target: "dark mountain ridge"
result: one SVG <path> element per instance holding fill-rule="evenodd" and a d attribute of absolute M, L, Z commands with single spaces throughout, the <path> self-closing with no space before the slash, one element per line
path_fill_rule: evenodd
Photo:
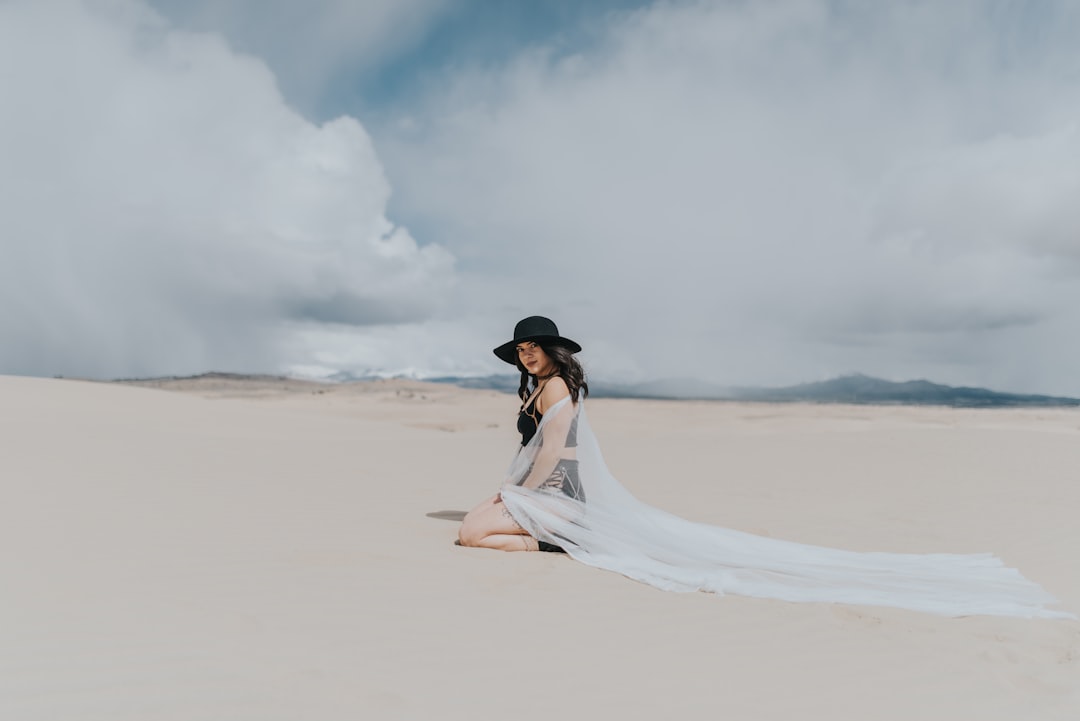
<path fill-rule="evenodd" d="M 891 405 L 931 405 L 979 408 L 1002 407 L 1080 407 L 1080 399 L 1045 395 L 1008 393 L 975 387 L 955 387 L 922 380 L 894 382 L 857 373 L 828 380 L 776 388 L 758 387 L 728 387 L 685 379 L 669 379 L 633 384 L 590 382 L 591 395 L 595 397 L 685 400 L 723 400 L 778 403 L 799 402 Z M 518 378 L 506 374 L 470 378 L 448 377 L 426 379 L 431 381 L 449 383 L 463 387 L 492 389 L 513 393 L 518 388 Z"/>

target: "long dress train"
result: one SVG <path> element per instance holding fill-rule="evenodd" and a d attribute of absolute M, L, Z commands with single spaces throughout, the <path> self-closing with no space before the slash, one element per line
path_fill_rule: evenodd
<path fill-rule="evenodd" d="M 863 553 L 778 540 L 683 519 L 640 502 L 617 481 L 607 469 L 581 403 L 573 404 L 568 397 L 545 412 L 535 437 L 516 455 L 500 493 L 513 518 L 536 539 L 560 546 L 572 557 L 582 563 L 616 572 L 665 590 L 725 593 L 800 602 L 833 602 L 897 607 L 951 616 L 984 615 L 1054 618 L 1076 618 L 1070 613 L 1045 607 L 1056 599 L 991 554 L 939 554 Z M 565 452 L 566 440 L 576 429 L 580 499 L 535 482 L 555 469 Z"/>

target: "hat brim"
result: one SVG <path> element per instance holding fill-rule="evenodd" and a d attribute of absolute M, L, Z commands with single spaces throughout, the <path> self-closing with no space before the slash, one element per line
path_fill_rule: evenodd
<path fill-rule="evenodd" d="M 566 348 L 572 353 L 576 353 L 582 350 L 581 346 L 572 340 L 560 336 L 538 335 L 512 340 L 492 350 L 496 356 L 508 364 L 517 366 L 517 359 L 516 346 L 521 343 L 530 341 L 545 342 L 550 345 L 557 345 Z"/>

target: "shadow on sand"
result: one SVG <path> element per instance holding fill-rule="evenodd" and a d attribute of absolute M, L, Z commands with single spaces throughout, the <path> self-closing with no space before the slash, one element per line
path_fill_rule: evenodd
<path fill-rule="evenodd" d="M 443 510 L 441 511 L 436 511 L 425 514 L 427 517 L 444 520 L 455 521 L 461 522 L 465 517 L 467 512 L 463 511 L 447 510 Z"/>

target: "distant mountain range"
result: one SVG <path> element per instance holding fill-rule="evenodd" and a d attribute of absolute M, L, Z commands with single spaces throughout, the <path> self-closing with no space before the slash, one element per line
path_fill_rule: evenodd
<path fill-rule="evenodd" d="M 778 403 L 799 402 L 883 405 L 930 405 L 975 408 L 1023 407 L 1078 407 L 1080 402 L 1077 398 L 999 392 L 977 387 L 954 387 L 922 380 L 894 382 L 859 374 L 853 374 L 825 381 L 776 388 L 758 387 L 727 387 L 689 379 L 668 379 L 632 384 L 590 382 L 590 397 L 674 400 L 717 400 Z M 387 380 L 394 377 L 455 385 L 459 387 L 516 393 L 520 378 L 510 375 L 492 375 L 476 377 L 453 376 L 418 378 L 371 373 L 362 375 L 342 373 L 322 382 L 343 383 Z M 280 376 L 212 372 L 196 376 L 134 379 L 121 379 L 113 382 L 159 387 L 180 381 L 196 380 L 207 383 L 218 381 L 242 381 L 250 383 L 309 383 L 314 382 Z"/>
<path fill-rule="evenodd" d="M 669 379 L 631 384 L 590 382 L 590 397 L 686 400 L 723 400 L 778 403 L 798 402 L 861 404 L 935 405 L 978 408 L 1005 407 L 1057 407 L 1080 406 L 1080 399 L 1040 395 L 1007 393 L 972 387 L 954 387 L 921 380 L 894 382 L 859 374 L 855 374 L 824 381 L 777 388 L 755 387 L 726 387 L 693 380 Z M 516 376 L 492 375 L 481 377 L 446 377 L 425 379 L 434 382 L 448 383 L 467 388 L 491 389 L 512 393 L 516 392 L 519 380 Z"/>

